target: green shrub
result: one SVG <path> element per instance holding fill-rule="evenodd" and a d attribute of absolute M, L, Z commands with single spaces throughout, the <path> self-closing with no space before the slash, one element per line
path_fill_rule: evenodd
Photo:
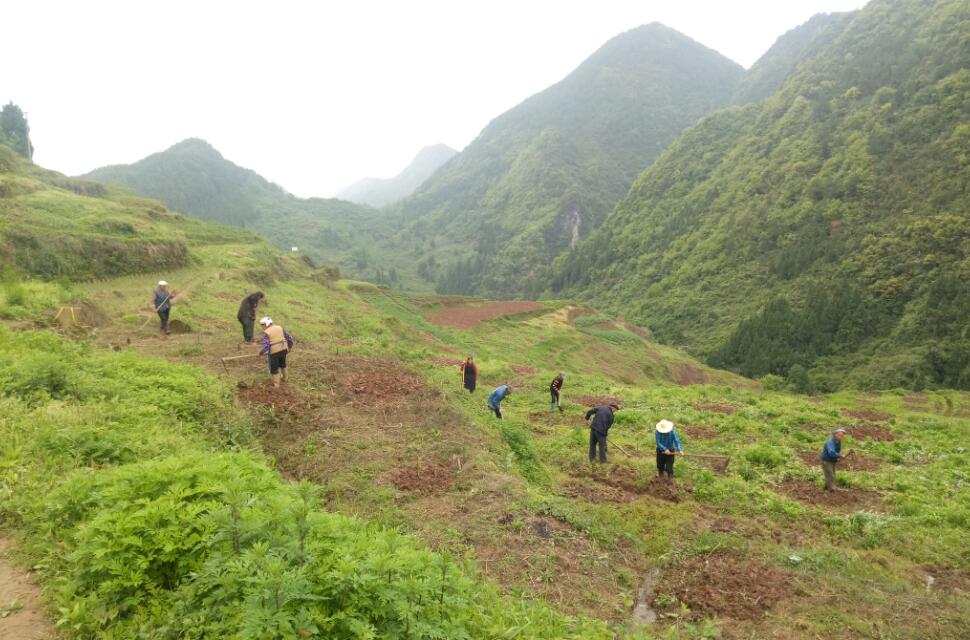
<path fill-rule="evenodd" d="M 785 451 L 777 447 L 765 444 L 760 444 L 743 450 L 742 456 L 745 460 L 754 465 L 769 469 L 772 469 L 784 466 L 789 457 Z"/>

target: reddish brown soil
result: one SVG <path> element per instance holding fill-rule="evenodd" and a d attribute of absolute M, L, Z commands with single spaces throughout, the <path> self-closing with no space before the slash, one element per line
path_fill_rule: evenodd
<path fill-rule="evenodd" d="M 873 471 L 877 470 L 882 466 L 882 462 L 878 459 L 866 456 L 856 451 L 849 456 L 838 463 L 838 471 Z M 820 451 L 809 450 L 799 451 L 799 457 L 805 465 L 812 467 L 820 466 Z"/>
<path fill-rule="evenodd" d="M 240 382 L 238 388 L 238 396 L 244 403 L 261 406 L 277 412 L 283 412 L 298 418 L 320 406 L 316 400 L 308 396 L 298 388 L 285 383 L 275 388 L 269 380 L 251 386 Z"/>
<path fill-rule="evenodd" d="M 622 399 L 608 396 L 573 396 L 571 399 L 580 404 L 590 407 L 596 407 L 606 405 L 614 401 L 621 405 L 622 405 Z"/>
<path fill-rule="evenodd" d="M 721 403 L 707 402 L 692 404 L 694 409 L 700 411 L 721 413 L 730 415 L 738 411 L 740 409 L 736 405 Z"/>
<path fill-rule="evenodd" d="M 453 366 L 457 367 L 461 365 L 464 361 L 451 358 L 433 358 L 429 360 L 433 364 L 437 366 L 442 366 L 449 367 Z"/>
<path fill-rule="evenodd" d="M 400 467 L 387 473 L 387 477 L 394 486 L 399 490 L 420 495 L 433 495 L 447 492 L 451 487 L 455 478 L 455 467 L 448 462 L 438 462 L 429 464 L 417 466 Z"/>
<path fill-rule="evenodd" d="M 13 545 L 6 539 L 0 537 L 0 611 L 17 602 L 21 608 L 13 609 L 0 618 L 0 639 L 19 640 L 38 640 L 58 637 L 48 620 L 42 591 L 35 583 L 31 573 L 23 571 L 9 562 L 7 558 L 8 549 Z"/>
<path fill-rule="evenodd" d="M 513 373 L 518 376 L 526 376 L 531 375 L 537 373 L 538 369 L 533 368 L 528 366 L 513 364 L 509 366 Z"/>
<path fill-rule="evenodd" d="M 777 491 L 789 497 L 805 503 L 837 511 L 874 510 L 882 510 L 883 506 L 879 494 L 875 492 L 861 489 L 848 489 L 838 488 L 833 492 L 825 491 L 820 485 L 813 481 L 788 480 L 778 485 Z"/>
<path fill-rule="evenodd" d="M 424 385 L 419 379 L 392 363 L 379 361 L 361 361 L 358 370 L 346 373 L 340 380 L 341 385 L 356 397 L 366 402 L 375 402 L 386 399 L 391 399 L 404 397 L 421 389 Z"/>
<path fill-rule="evenodd" d="M 477 327 L 481 323 L 505 316 L 542 309 L 543 305 L 533 301 L 498 301 L 494 302 L 471 303 L 464 305 L 447 306 L 432 314 L 428 319 L 432 323 L 442 326 L 459 329 L 469 329 Z"/>
<path fill-rule="evenodd" d="M 574 481 L 566 483 L 563 487 L 563 494 L 569 497 L 582 499 L 592 503 L 628 503 L 636 499 L 636 494 L 619 488 L 599 483 Z"/>
<path fill-rule="evenodd" d="M 685 426 L 677 428 L 681 436 L 685 436 L 689 439 L 706 440 L 715 438 L 719 435 L 718 432 L 708 428 L 697 426 Z"/>
<path fill-rule="evenodd" d="M 693 557 L 679 564 L 666 569 L 656 593 L 674 596 L 679 602 L 687 605 L 693 618 L 718 616 L 739 620 L 758 620 L 775 604 L 793 595 L 794 589 L 790 578 L 780 569 L 743 558 L 739 553 L 720 551 L 710 554 Z M 655 596 L 653 605 L 660 611 L 666 610 L 657 606 Z M 677 612 L 680 608 L 676 604 L 670 610 Z"/>
<path fill-rule="evenodd" d="M 682 363 L 674 366 L 672 374 L 673 379 L 676 384 L 684 386 L 698 384 L 705 384 L 709 382 L 709 377 L 704 370 L 686 363 Z"/>
<path fill-rule="evenodd" d="M 843 416 L 862 420 L 883 421 L 891 419 L 893 415 L 869 409 L 843 409 L 841 412 Z"/>
<path fill-rule="evenodd" d="M 648 495 L 655 498 L 672 502 L 680 502 L 686 498 L 691 489 L 689 486 L 677 482 L 673 482 L 653 476 L 648 481 L 642 478 L 632 469 L 618 465 L 612 465 L 605 473 L 601 470 L 597 470 L 590 479 L 598 483 L 621 493 L 607 492 L 617 497 L 611 501 L 620 502 L 626 502 L 643 495 Z"/>
<path fill-rule="evenodd" d="M 898 437 L 890 431 L 885 425 L 870 423 L 853 426 L 847 428 L 848 434 L 851 437 L 862 440 L 883 441 L 894 441 Z"/>
<path fill-rule="evenodd" d="M 970 573 L 955 567 L 944 565 L 928 566 L 923 567 L 928 575 L 932 576 L 934 580 L 932 588 L 943 590 L 970 593 Z"/>

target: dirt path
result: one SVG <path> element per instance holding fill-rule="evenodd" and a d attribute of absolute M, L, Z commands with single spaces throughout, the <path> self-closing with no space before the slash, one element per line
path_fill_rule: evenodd
<path fill-rule="evenodd" d="M 52 640 L 58 636 L 48 620 L 40 588 L 34 582 L 29 573 L 23 571 L 12 564 L 7 557 L 7 551 L 12 546 L 8 539 L 0 537 L 0 640 Z"/>

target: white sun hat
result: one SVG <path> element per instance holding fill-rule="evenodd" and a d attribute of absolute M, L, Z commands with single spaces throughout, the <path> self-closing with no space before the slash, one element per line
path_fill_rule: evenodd
<path fill-rule="evenodd" d="M 272 324 L 273 322 L 271 318 L 269 317 L 263 317 L 260 321 L 260 325 L 262 325 L 267 326 Z"/>
<path fill-rule="evenodd" d="M 159 286 L 166 286 L 168 285 L 167 281 L 163 280 L 160 280 L 158 283 Z"/>
<path fill-rule="evenodd" d="M 665 434 L 671 432 L 674 428 L 674 424 L 670 421 L 665 419 L 656 424 L 656 431 L 660 433 Z"/>

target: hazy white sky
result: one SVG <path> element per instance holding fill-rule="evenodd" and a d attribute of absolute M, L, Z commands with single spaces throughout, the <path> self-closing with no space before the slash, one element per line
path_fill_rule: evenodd
<path fill-rule="evenodd" d="M 330 195 L 364 175 L 393 176 L 423 146 L 440 141 L 461 150 L 494 117 L 563 77 L 610 37 L 646 22 L 661 21 L 748 67 L 783 33 L 818 13 L 860 8 L 866 0 L 492 0 L 474 3 L 457 0 L 233 1 L 34 0 L 4 3 L 0 59 L 0 102 L 14 101 L 27 111 L 39 165 L 76 175 L 106 164 L 129 163 L 190 136 L 205 138 L 233 162 L 253 169 L 299 196 Z"/>

